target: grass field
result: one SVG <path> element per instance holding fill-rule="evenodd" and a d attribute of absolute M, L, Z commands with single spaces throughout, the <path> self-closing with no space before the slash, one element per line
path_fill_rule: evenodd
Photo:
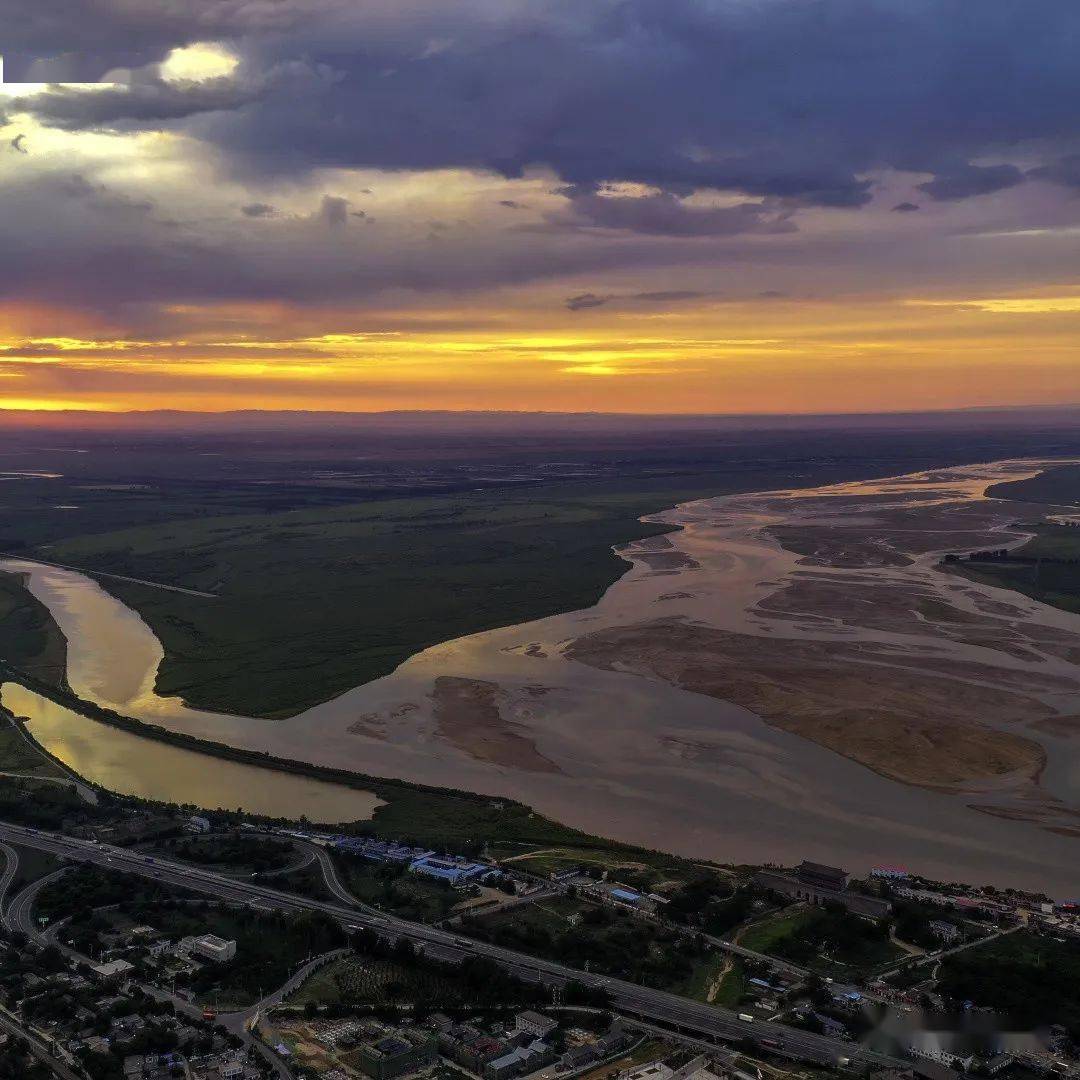
<path fill-rule="evenodd" d="M 7 474 L 0 551 L 219 593 L 209 601 L 108 579 L 105 585 L 144 616 L 166 646 L 158 689 L 208 709 L 281 719 L 387 672 L 418 649 L 465 634 L 588 605 L 626 568 L 610 547 L 658 531 L 639 517 L 694 497 L 842 481 L 1039 449 L 1045 439 L 934 434 L 764 430 L 598 423 L 468 420 L 412 417 L 251 428 L 244 422 L 227 432 L 203 425 L 72 433 L 67 447 L 42 447 L 17 432 L 0 433 L 0 452 L 17 460 L 20 472 Z M 56 639 L 45 649 L 24 632 L 27 615 L 0 607 L 0 659 L 38 661 L 57 675 Z"/>
<path fill-rule="evenodd" d="M 51 760 L 32 746 L 15 727 L 13 723 L 0 713 L 0 772 L 15 773 L 21 775 L 47 777 L 52 776 L 59 777 L 64 775 L 61 769 Z"/>
<path fill-rule="evenodd" d="M 373 864 L 354 857 L 342 856 L 334 861 L 348 890 L 360 900 L 414 921 L 435 922 L 445 917 L 463 897 L 444 883 L 409 873 L 399 866 Z"/>
<path fill-rule="evenodd" d="M 317 488 L 268 489 L 261 501 L 250 482 L 242 488 L 214 485 L 171 487 L 175 499 L 140 489 L 78 486 L 79 514 L 21 514 L 18 529 L 0 525 L 0 551 L 216 593 L 212 600 L 104 578 L 100 583 L 143 616 L 162 641 L 166 656 L 158 674 L 158 690 L 202 708 L 279 720 L 387 673 L 415 652 L 455 637 L 591 605 L 627 568 L 610 548 L 667 529 L 638 519 L 691 498 L 836 478 L 838 467 L 821 463 L 794 473 L 790 463 L 725 462 L 710 469 L 621 460 L 598 478 L 342 502 L 341 492 L 322 493 Z"/>
<path fill-rule="evenodd" d="M 554 934 L 564 932 L 580 922 L 583 913 L 591 909 L 593 905 L 566 897 L 556 897 L 550 899 L 515 907 L 506 913 L 499 913 L 484 917 L 485 924 L 489 926 L 512 924 L 521 927 L 528 927 Z"/>
<path fill-rule="evenodd" d="M 778 943 L 797 934 L 816 921 L 817 913 L 811 906 L 793 909 L 787 909 L 753 924 L 739 935 L 738 942 L 743 947 L 757 952 L 770 953 Z"/>
<path fill-rule="evenodd" d="M 18 575 L 0 572 L 0 656 L 38 678 L 56 685 L 63 685 L 66 660 L 66 641 L 45 607 L 23 587 Z"/>
<path fill-rule="evenodd" d="M 730 971 L 724 972 L 731 959 L 722 950 L 715 950 L 696 961 L 691 976 L 674 991 L 697 1001 L 708 1002 L 726 1007 L 737 1004 L 746 987 L 745 979 L 740 970 L 733 965 Z"/>
<path fill-rule="evenodd" d="M 815 907 L 797 907 L 788 909 L 752 925 L 738 937 L 738 943 L 746 948 L 783 958 L 828 975 L 841 975 L 870 970 L 903 956 L 903 951 L 889 940 L 883 928 L 856 916 Z"/>
<path fill-rule="evenodd" d="M 158 690 L 203 708 L 281 719 L 388 672 L 413 653 L 452 637 L 591 604 L 627 568 L 610 547 L 664 529 L 639 523 L 638 517 L 688 493 L 680 491 L 662 494 L 504 495 L 479 494 L 396 500 L 272 514 L 194 519 L 65 540 L 52 545 L 47 556 L 60 562 L 217 593 L 211 600 L 105 579 L 101 584 L 140 612 L 163 642 L 166 658 L 158 677 Z"/>
<path fill-rule="evenodd" d="M 740 1004 L 749 987 L 747 974 L 739 961 L 734 960 L 730 969 L 724 976 L 716 993 L 711 1002 L 719 1007 L 734 1008 Z"/>
<path fill-rule="evenodd" d="M 714 958 L 710 949 L 701 941 L 628 914 L 566 898 L 515 907 L 509 910 L 462 919 L 462 935 L 563 963 L 571 967 L 614 976 L 657 988 L 674 990 L 703 985 L 707 975 L 698 973 L 698 967 L 711 968 Z"/>
<path fill-rule="evenodd" d="M 1017 591 L 1040 601 L 1069 611 L 1080 612 L 1080 565 L 1044 564 L 1036 566 L 1004 563 L 950 564 L 950 570 L 980 582 Z M 1065 465 L 1050 468 L 1032 478 L 993 485 L 986 492 L 992 497 L 1068 507 L 1080 505 L 1080 465 Z M 1053 559 L 1080 560 L 1080 528 L 1045 523 L 1033 527 L 1034 538 L 1014 551 L 1016 555 Z"/>
<path fill-rule="evenodd" d="M 1046 469 L 1036 476 L 1024 480 L 1003 482 L 990 487 L 987 492 L 989 497 L 1043 503 L 1069 505 L 1080 505 L 1080 465 L 1062 465 Z"/>
<path fill-rule="evenodd" d="M 59 869 L 62 864 L 57 857 L 37 849 L 14 845 L 10 845 L 17 851 L 19 858 L 19 865 L 8 891 L 8 899 L 12 898 L 26 885 Z"/>
<path fill-rule="evenodd" d="M 687 879 L 701 873 L 692 864 L 661 853 L 643 852 L 633 853 L 615 848 L 571 846 L 549 847 L 537 847 L 531 852 L 519 844 L 489 844 L 486 854 L 494 860 L 506 861 L 508 866 L 541 876 L 578 867 L 608 871 L 613 877 L 639 888 L 648 891 L 653 889 L 660 883 Z"/>
<path fill-rule="evenodd" d="M 1069 611 L 1080 612 L 1080 528 L 1053 524 L 1026 526 L 1036 535 L 1013 553 L 1019 556 L 1049 559 L 1078 560 L 1073 563 L 1049 563 L 1031 564 L 989 561 L 977 563 L 961 562 L 947 564 L 950 570 L 973 580 L 1003 588 L 1009 588 L 1040 601 Z"/>

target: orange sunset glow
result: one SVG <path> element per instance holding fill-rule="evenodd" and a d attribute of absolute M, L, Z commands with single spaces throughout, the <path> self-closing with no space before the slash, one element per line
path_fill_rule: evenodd
<path fill-rule="evenodd" d="M 1039 164 L 1050 150 L 1017 142 L 1007 165 L 988 143 L 961 165 L 952 152 L 921 161 L 882 151 L 843 168 L 769 158 L 774 172 L 752 180 L 722 177 L 666 183 L 663 171 L 690 167 L 663 139 L 662 127 L 641 133 L 657 162 L 619 165 L 616 152 L 594 179 L 560 141 L 511 167 L 499 165 L 498 147 L 441 146 L 443 119 L 428 98 L 426 143 L 388 125 L 343 135 L 319 129 L 318 109 L 365 93 L 367 53 L 323 88 L 308 83 L 254 31 L 161 45 L 140 64 L 103 66 L 89 55 L 67 65 L 76 82 L 50 82 L 56 65 L 15 57 L 20 82 L 5 83 L 0 182 L 8 276 L 0 307 L 0 392 L 7 409 L 493 409 L 757 413 L 883 411 L 1080 401 L 1080 292 L 1072 256 L 1080 221 L 1067 164 Z M 392 89 L 377 89 L 389 114 L 471 59 L 441 45 L 395 71 Z M 756 152 L 757 133 L 698 130 L 702 162 Z M 856 121 L 840 109 L 814 122 L 844 130 Z M 502 31 L 504 45 L 519 30 L 511 18 Z"/>

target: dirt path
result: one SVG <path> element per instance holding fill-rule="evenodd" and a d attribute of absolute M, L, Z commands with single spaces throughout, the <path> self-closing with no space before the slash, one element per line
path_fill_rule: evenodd
<path fill-rule="evenodd" d="M 730 956 L 726 956 L 722 967 L 708 987 L 706 998 L 707 1003 L 713 1004 L 722 986 L 724 980 L 734 967 L 734 959 Z"/>

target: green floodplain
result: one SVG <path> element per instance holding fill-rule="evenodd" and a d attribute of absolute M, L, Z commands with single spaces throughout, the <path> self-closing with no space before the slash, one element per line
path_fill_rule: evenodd
<path fill-rule="evenodd" d="M 665 530 L 640 518 L 695 498 L 894 475 L 951 463 L 1069 450 L 1061 432 L 911 425 L 905 429 L 733 424 L 718 420 L 515 416 L 488 417 L 397 416 L 308 418 L 305 425 L 239 417 L 220 425 L 163 417 L 143 429 L 74 430 L 46 437 L 16 430 L 0 433 L 0 553 L 212 593 L 209 599 L 100 576 L 98 582 L 144 618 L 165 647 L 156 689 L 202 709 L 280 720 L 388 673 L 410 656 L 441 641 L 591 605 L 627 568 L 611 548 Z M 0 659 L 56 686 L 61 678 L 63 641 L 48 615 L 11 579 L 0 581 Z"/>
<path fill-rule="evenodd" d="M 819 436 L 725 436 L 711 447 L 671 445 L 671 438 L 552 449 L 547 441 L 503 466 L 504 444 L 497 445 L 461 479 L 460 455 L 405 455 L 376 469 L 372 455 L 344 458 L 340 445 L 304 451 L 257 441 L 240 446 L 193 438 L 136 448 L 107 441 L 47 452 L 13 441 L 9 452 L 22 468 L 4 489 L 7 513 L 0 518 L 0 552 L 215 593 L 206 599 L 105 577 L 99 583 L 146 618 L 165 646 L 157 687 L 200 708 L 282 719 L 385 673 L 420 649 L 447 639 L 591 604 L 627 567 L 611 548 L 665 529 L 639 519 L 688 499 L 898 474 L 977 456 L 989 459 L 1018 453 L 1012 435 L 950 443 L 939 435 L 905 438 L 831 433 Z M 48 613 L 12 575 L 0 575 L 0 659 L 8 676 L 85 716 L 190 750 L 370 791 L 383 802 L 364 830 L 452 849 L 481 837 L 507 854 L 554 849 L 562 862 L 609 860 L 672 868 L 672 858 L 604 841 L 537 815 L 521 804 L 289 762 L 178 736 L 78 702 L 63 683 L 64 639 Z M 549 476 L 551 464 L 581 476 Z"/>
<path fill-rule="evenodd" d="M 1014 559 L 949 564 L 951 569 L 977 581 L 1014 590 L 1041 602 L 1080 614 L 1080 526 L 1043 521 L 1022 524 L 1034 537 L 1010 553 Z M 1051 468 L 1029 479 L 998 484 L 987 490 L 991 497 L 1059 506 L 1067 517 L 1069 507 L 1080 507 L 1080 466 L 1065 465 Z"/>
<path fill-rule="evenodd" d="M 868 469 L 825 464 L 794 474 L 790 467 L 747 467 L 735 473 L 640 473 L 609 479 L 347 503 L 252 513 L 207 514 L 195 501 L 176 500 L 175 517 L 161 521 L 168 508 L 95 490 L 90 513 L 37 522 L 28 518 L 17 538 L 12 522 L 0 526 L 0 550 L 89 570 L 129 576 L 215 594 L 211 599 L 103 577 L 98 583 L 140 614 L 163 643 L 165 655 L 156 689 L 200 709 L 280 720 L 388 673 L 417 651 L 456 637 L 592 605 L 628 567 L 611 548 L 668 529 L 639 519 L 687 500 L 719 494 L 852 478 Z M 54 685 L 62 672 L 63 641 L 47 613 L 10 575 L 0 576 L 0 657 Z M 138 523 L 112 529 L 129 517 Z"/>

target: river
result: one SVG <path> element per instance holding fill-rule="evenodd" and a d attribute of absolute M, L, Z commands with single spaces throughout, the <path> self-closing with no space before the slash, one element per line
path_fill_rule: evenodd
<path fill-rule="evenodd" d="M 141 618 L 85 575 L 16 559 L 0 565 L 26 575 L 30 589 L 50 609 L 69 643 L 68 677 L 73 690 L 90 701 L 174 730 L 294 759 L 520 799 L 552 817 L 594 833 L 696 857 L 755 863 L 809 858 L 863 872 L 875 864 L 901 864 L 930 876 L 1045 890 L 1062 897 L 1080 892 L 1073 825 L 1080 763 L 1073 734 L 1023 727 L 1024 737 L 1044 748 L 1048 759 L 1041 775 L 937 790 L 892 779 L 844 753 L 782 729 L 735 703 L 690 692 L 659 678 L 589 666 L 566 657 L 567 643 L 606 629 L 637 626 L 663 616 L 757 637 L 765 650 L 782 650 L 795 641 L 856 641 L 895 651 L 918 683 L 945 664 L 990 663 L 1003 680 L 1059 679 L 1050 690 L 1030 690 L 1030 700 L 1054 715 L 1080 714 L 1080 670 L 1067 658 L 1017 635 L 1034 620 L 1045 634 L 1080 635 L 1080 618 L 988 586 L 958 585 L 935 569 L 940 551 L 1024 538 L 1008 531 L 1018 507 L 983 499 L 988 483 L 1039 472 L 1039 462 L 1005 462 L 829 488 L 720 497 L 683 505 L 656 518 L 683 526 L 666 541 L 642 541 L 623 552 L 631 567 L 595 607 L 450 641 L 420 652 L 389 675 L 282 722 L 201 712 L 153 692 L 161 645 Z M 944 597 L 972 622 L 991 609 L 998 638 L 976 642 L 951 634 L 919 612 L 894 628 L 827 612 L 765 612 L 762 601 L 809 575 L 844 588 L 880 587 L 880 610 L 888 614 L 897 591 L 917 587 L 921 597 Z M 448 677 L 489 687 L 496 708 L 452 724 L 438 706 L 438 680 Z M 840 537 L 859 558 L 809 559 L 778 541 L 776 528 L 796 523 L 816 536 Z M 142 760 L 148 740 L 116 752 L 99 750 L 120 790 L 159 784 Z M 22 699 L 33 732 L 53 730 L 39 703 Z M 125 733 L 102 727 L 90 741 L 101 747 Z M 911 525 L 925 509 L 925 536 Z M 69 748 L 57 754 L 83 772 Z M 878 559 L 904 547 L 912 557 Z M 1007 722 L 987 715 L 986 724 L 1006 730 Z"/>
<path fill-rule="evenodd" d="M 111 791 L 143 798 L 216 810 L 243 811 L 275 817 L 297 817 L 301 815 L 316 823 L 343 823 L 370 818 L 380 801 L 370 793 L 335 784 L 210 756 L 126 732 L 87 718 L 10 682 L 2 687 L 2 703 L 16 715 L 31 718 L 29 730 L 38 743 L 81 776 Z"/>

